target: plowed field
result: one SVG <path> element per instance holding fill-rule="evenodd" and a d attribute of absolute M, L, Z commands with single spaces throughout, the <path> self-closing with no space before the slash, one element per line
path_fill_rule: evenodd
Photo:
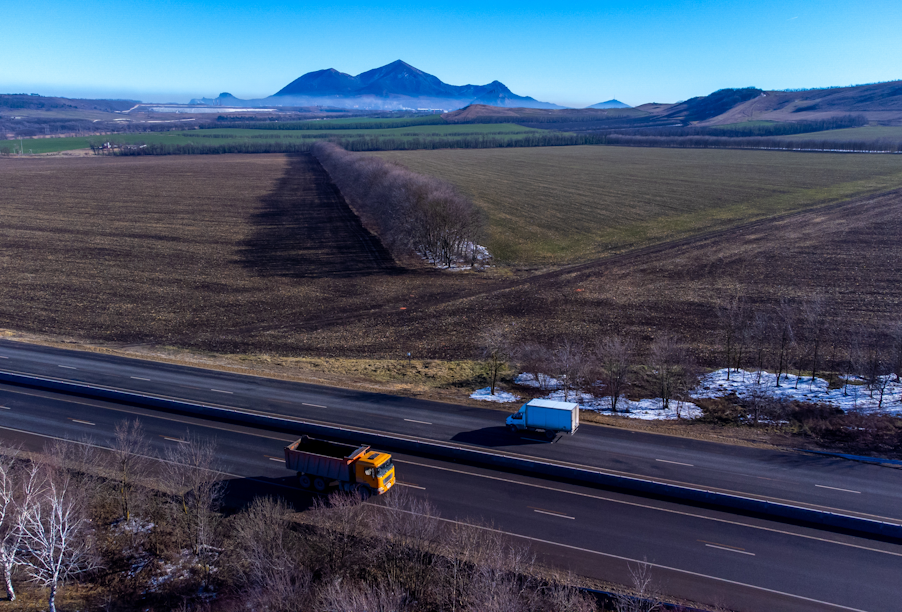
<path fill-rule="evenodd" d="M 714 344 L 714 308 L 719 300 L 740 290 L 762 307 L 817 291 L 827 297 L 837 326 L 852 320 L 883 322 L 899 319 L 902 276 L 902 192 L 897 190 L 633 251 L 540 274 L 460 273 L 400 269 L 355 218 L 312 157 L 225 156 L 6 160 L 0 169 L 0 327 L 116 345 L 151 344 L 220 352 L 294 355 L 398 357 L 409 351 L 420 357 L 461 358 L 475 356 L 481 331 L 493 325 L 509 325 L 513 336 L 549 341 L 568 335 L 590 340 L 599 333 L 614 331 L 648 339 L 664 330 L 676 331 L 705 353 Z"/>

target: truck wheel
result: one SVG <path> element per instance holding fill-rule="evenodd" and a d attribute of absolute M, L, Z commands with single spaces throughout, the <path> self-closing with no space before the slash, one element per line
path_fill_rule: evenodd
<path fill-rule="evenodd" d="M 313 480 L 313 487 L 316 491 L 321 493 L 325 491 L 326 487 L 325 481 L 321 478 L 318 477 Z"/>
<path fill-rule="evenodd" d="M 312 483 L 310 478 L 307 474 L 302 474 L 298 476 L 298 481 L 300 486 L 305 489 L 309 489 Z"/>
<path fill-rule="evenodd" d="M 513 434 L 517 434 L 518 432 L 518 428 L 514 425 L 512 424 L 507 426 L 508 430 Z"/>
<path fill-rule="evenodd" d="M 368 486 L 364 485 L 360 485 L 357 489 L 357 493 L 359 496 L 361 501 L 364 502 L 368 500 L 372 495 L 372 489 Z"/>
<path fill-rule="evenodd" d="M 556 432 L 552 431 L 546 431 L 545 434 L 546 439 L 550 440 L 554 440 L 557 434 Z"/>

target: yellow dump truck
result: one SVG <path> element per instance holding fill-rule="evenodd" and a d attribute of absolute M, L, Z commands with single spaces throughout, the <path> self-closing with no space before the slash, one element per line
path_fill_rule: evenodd
<path fill-rule="evenodd" d="M 286 467 L 297 472 L 299 484 L 303 488 L 323 492 L 332 487 L 345 491 L 358 493 L 365 500 L 375 494 L 384 494 L 395 484 L 395 471 L 389 454 L 370 450 L 369 446 L 363 445 L 343 444 L 304 436 L 285 448 L 285 457 Z"/>

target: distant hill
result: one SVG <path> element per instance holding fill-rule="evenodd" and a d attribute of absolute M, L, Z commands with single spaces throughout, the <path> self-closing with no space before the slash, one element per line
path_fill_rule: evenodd
<path fill-rule="evenodd" d="M 402 61 L 398 60 L 382 67 L 367 71 L 355 76 L 332 69 L 321 70 L 308 73 L 291 82 L 272 96 L 256 100 L 240 100 L 224 93 L 215 99 L 203 98 L 192 100 L 191 104 L 205 104 L 225 106 L 294 106 L 298 107 L 321 106 L 365 110 L 454 110 L 476 103 L 504 107 L 516 107 L 554 109 L 563 107 L 515 94 L 497 80 L 485 85 L 451 85 Z"/>
<path fill-rule="evenodd" d="M 626 104 L 615 99 L 612 99 L 607 101 L 603 102 L 587 107 L 591 109 L 601 109 L 632 108 Z"/>

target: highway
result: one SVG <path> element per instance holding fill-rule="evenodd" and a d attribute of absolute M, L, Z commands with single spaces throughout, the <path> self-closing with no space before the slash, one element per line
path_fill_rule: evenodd
<path fill-rule="evenodd" d="M 532 546 L 542 560 L 578 574 L 616 582 L 628 583 L 627 562 L 644 560 L 653 565 L 652 574 L 660 590 L 670 595 L 737 610 L 885 610 L 898 608 L 898 577 L 902 564 L 902 546 L 608 492 L 595 489 L 395 454 L 398 483 L 414 495 L 425 496 L 438 508 L 443 519 L 488 525 Z M 265 494 L 280 493 L 302 506 L 309 503 L 310 495 L 295 488 L 293 476 L 282 464 L 283 448 L 292 438 L 283 434 L 207 421 L 137 407 L 0 384 L 0 439 L 37 451 L 52 437 L 85 441 L 102 447 L 110 445 L 115 425 L 125 418 L 140 418 L 157 456 L 190 430 L 197 435 L 216 438 L 223 467 L 233 484 Z"/>
<path fill-rule="evenodd" d="M 457 443 L 592 467 L 614 473 L 653 479 L 894 522 L 902 522 L 902 470 L 806 453 L 756 449 L 584 424 L 575 436 L 560 437 L 555 443 L 513 435 L 504 428 L 504 414 L 497 410 L 457 405 L 251 376 L 0 340 L 0 370 L 39 375 L 203 403 L 226 406 L 381 432 Z"/>

